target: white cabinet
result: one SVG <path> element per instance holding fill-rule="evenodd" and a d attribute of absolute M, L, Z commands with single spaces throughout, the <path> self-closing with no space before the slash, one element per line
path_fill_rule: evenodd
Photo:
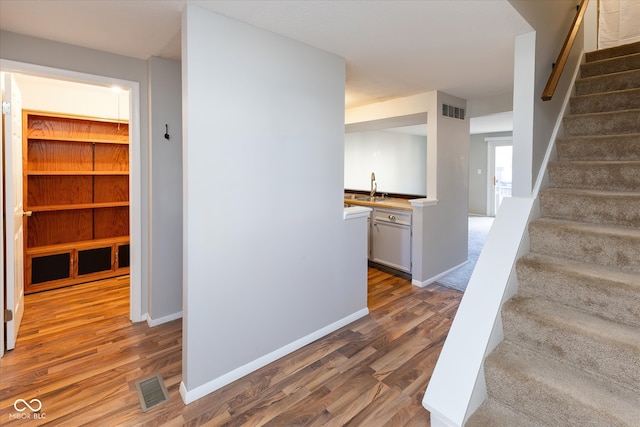
<path fill-rule="evenodd" d="M 382 208 L 374 208 L 371 214 L 370 239 L 370 257 L 371 261 L 410 273 L 411 269 L 411 212 L 407 211 Z"/>

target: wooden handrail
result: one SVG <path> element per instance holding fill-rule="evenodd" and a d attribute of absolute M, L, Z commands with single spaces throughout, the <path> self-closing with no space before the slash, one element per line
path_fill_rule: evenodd
<path fill-rule="evenodd" d="M 568 58 L 570 52 L 583 20 L 587 6 L 589 0 L 582 0 L 569 32 L 551 73 L 546 86 L 541 97 L 543 101 L 551 100 L 555 91 Z"/>

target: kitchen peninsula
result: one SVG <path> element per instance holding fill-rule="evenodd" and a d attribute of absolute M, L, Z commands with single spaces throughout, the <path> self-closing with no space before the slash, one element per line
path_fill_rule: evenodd
<path fill-rule="evenodd" d="M 365 206 L 371 208 L 368 230 L 368 258 L 371 262 L 395 269 L 402 272 L 411 274 L 412 260 L 411 254 L 412 242 L 412 207 L 407 198 L 372 196 L 354 193 L 344 193 L 344 206 Z"/>

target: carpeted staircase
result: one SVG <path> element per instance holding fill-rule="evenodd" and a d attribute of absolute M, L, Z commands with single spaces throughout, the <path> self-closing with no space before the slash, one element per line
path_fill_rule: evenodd
<path fill-rule="evenodd" d="M 517 261 L 518 294 L 502 306 L 504 340 L 485 360 L 485 375 L 489 397 L 467 422 L 466 426 L 526 427 L 531 426 L 640 426 L 640 42 L 629 45 L 588 53 L 575 86 L 576 94 L 570 101 L 570 114 L 563 120 L 564 136 L 556 141 L 557 160 L 548 165 L 549 188 L 540 191 L 541 218 L 529 224 L 530 253 Z"/>

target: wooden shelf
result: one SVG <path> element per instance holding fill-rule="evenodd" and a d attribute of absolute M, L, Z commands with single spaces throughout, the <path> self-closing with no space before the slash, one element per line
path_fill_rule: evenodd
<path fill-rule="evenodd" d="M 74 249 L 79 250 L 87 249 L 115 244 L 125 244 L 129 243 L 129 236 L 122 236 L 124 237 L 119 237 L 103 239 L 99 239 L 80 241 L 69 243 L 52 245 L 30 248 L 26 250 L 26 255 L 40 255 L 52 253 L 59 253 L 69 251 Z"/>
<path fill-rule="evenodd" d="M 41 142 L 54 141 L 67 142 L 95 144 L 114 144 L 129 145 L 129 140 L 124 140 L 98 139 L 88 139 L 80 137 L 75 138 L 73 137 L 37 136 L 29 136 L 28 138 L 29 142 Z"/>
<path fill-rule="evenodd" d="M 129 269 L 129 233 L 130 229 L 129 176 L 129 126 L 126 122 L 27 110 L 23 110 L 23 192 L 25 209 L 34 213 L 24 218 L 25 242 L 25 292 L 29 293 L 121 274 Z"/>
<path fill-rule="evenodd" d="M 24 209 L 32 212 L 44 212 L 65 210 L 86 209 L 98 209 L 102 208 L 123 207 L 129 207 L 129 201 L 125 201 L 123 202 L 113 202 L 97 203 L 75 204 L 68 204 L 54 205 L 42 206 L 28 207 Z"/>
<path fill-rule="evenodd" d="M 53 170 L 51 171 L 27 171 L 26 174 L 30 176 L 110 176 L 129 175 L 129 171 L 99 171 L 89 170 L 67 171 L 57 171 Z"/>

